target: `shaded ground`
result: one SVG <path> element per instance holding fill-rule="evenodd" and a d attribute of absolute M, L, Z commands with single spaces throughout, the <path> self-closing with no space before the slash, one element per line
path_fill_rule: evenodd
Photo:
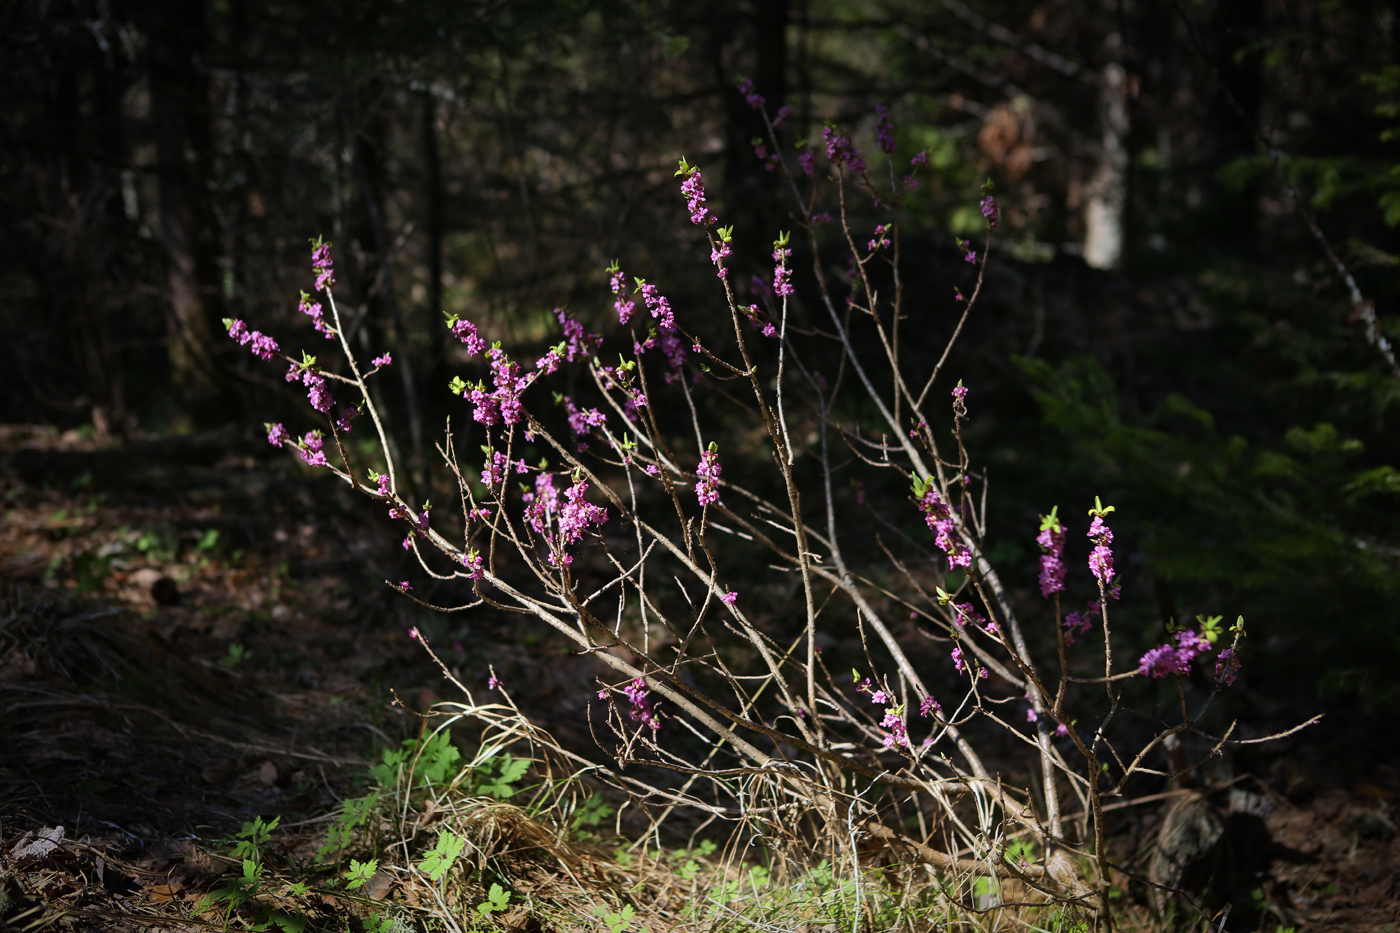
<path fill-rule="evenodd" d="M 283 857 L 309 853 L 324 840 L 329 811 L 361 784 L 376 750 L 413 732 L 418 720 L 389 704 L 392 690 L 411 709 L 433 703 L 443 679 L 406 635 L 415 624 L 432 634 L 455 673 L 470 682 L 491 665 L 509 681 L 566 746 L 589 748 L 576 702 L 593 674 L 585 660 L 556 664 L 560 647 L 527 632 L 430 616 L 383 585 L 399 568 L 394 531 L 324 477 L 304 477 L 288 461 L 253 460 L 258 438 L 233 432 L 104 449 L 82 435 L 0 428 L 0 487 L 5 509 L 0 561 L 0 929 L 195 929 L 209 925 L 192 915 L 193 903 L 231 870 L 226 837 L 254 816 L 280 816 Z M 1253 770 L 1207 799 L 1228 827 L 1234 898 L 1247 891 L 1250 926 L 1307 930 L 1394 930 L 1399 919 L 1400 835 L 1396 831 L 1397 774 L 1392 744 L 1364 714 L 1330 719 L 1328 730 L 1273 747 L 1247 762 Z M 390 894 L 385 884 L 360 899 L 317 895 L 298 901 L 301 911 L 335 929 L 360 929 L 365 903 Z M 1155 805 L 1130 809 L 1119 823 L 1125 849 L 1155 840 L 1163 811 Z"/>

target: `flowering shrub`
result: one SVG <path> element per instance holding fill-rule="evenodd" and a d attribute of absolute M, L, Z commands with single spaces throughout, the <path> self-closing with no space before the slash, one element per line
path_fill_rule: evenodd
<path fill-rule="evenodd" d="M 1024 535 L 1040 547 L 1039 604 L 1024 620 L 987 552 L 987 530 L 975 500 L 982 481 L 963 440 L 970 390 L 960 382 L 931 396 L 981 291 L 991 235 L 1002 219 L 990 189 L 979 203 L 988 235 L 982 247 L 956 240 L 978 275 L 970 296 L 947 302 L 957 326 L 937 362 L 903 365 L 890 335 L 902 313 L 903 291 L 880 295 L 873 265 L 897 257 L 901 206 L 928 160 L 922 151 L 897 167 L 894 124 L 881 107 L 876 146 L 889 162 L 888 183 L 876 180 L 850 134 L 829 123 L 819 148 L 786 148 L 762 96 L 746 81 L 739 89 L 770 128 L 763 156 L 796 194 L 795 227 L 773 240 L 771 277 L 755 275 L 744 299 L 729 272 L 741 239 L 710 206 L 701 170 L 680 160 L 677 208 L 708 246 L 722 295 L 713 307 L 677 312 L 657 284 L 607 268 L 619 336 L 605 362 L 604 339 L 556 308 L 563 340 L 531 364 L 486 341 L 473 321 L 451 316 L 446 325 L 487 377 L 451 380 L 485 442 L 478 462 L 448 441 L 442 448 L 462 499 L 460 514 L 448 522 L 404 488 L 366 380 L 392 361 L 386 352 L 364 372 L 340 327 L 330 243 L 313 242 L 312 271 L 329 312 L 301 297 L 316 330 L 339 341 L 344 367 L 334 373 L 305 353 L 288 370 L 324 423 L 294 443 L 283 425 L 268 425 L 268 440 L 386 505 L 427 573 L 471 587 L 475 605 L 504 607 L 530 615 L 614 671 L 597 691 L 598 713 L 621 741 L 614 755 L 715 779 L 706 793 L 667 789 L 663 798 L 764 827 L 773 816 L 730 777 L 760 777 L 816 827 L 832 858 L 856 859 L 859 833 L 945 872 L 1000 876 L 1108 920 L 1110 869 L 1106 862 L 1103 803 L 1145 772 L 1165 737 L 1203 731 L 1200 718 L 1217 693 L 1239 675 L 1240 622 L 1210 675 L 1192 668 L 1226 634 L 1215 617 L 1144 653 L 1135 665 L 1116 664 L 1108 604 L 1121 595 L 1106 507 L 1096 498 L 1085 533 L 1093 548 L 1073 583 L 1098 590 L 1086 611 L 1060 612 L 1071 569 L 1063 557 L 1070 524 L 1054 509 Z M 835 488 L 834 433 L 870 477 L 887 470 L 912 490 L 903 515 L 881 517 L 893 527 L 921 525 L 918 564 L 890 553 L 881 583 L 863 569 L 872 555 L 848 553 Z M 740 386 L 760 431 L 772 482 L 760 487 L 726 478 L 716 440 L 705 438 L 692 394 Z M 1206 698 L 1200 710 L 1127 753 L 1110 732 L 1125 680 L 1198 677 Z M 795 591 L 771 616 L 801 631 L 793 641 L 760 624 L 761 592 L 740 597 L 725 578 L 753 566 L 740 547 L 757 549 Z M 1023 741 L 1038 764 L 1037 796 L 996 774 L 978 749 L 990 726 Z M 874 787 L 893 805 L 953 814 L 948 844 L 913 835 L 862 798 Z M 823 662 L 820 645 L 836 630 L 858 630 L 871 674 L 838 683 Z M 789 326 L 800 304 L 804 317 L 825 315 L 824 336 L 838 348 L 841 377 L 831 381 L 816 368 L 817 352 Z M 359 412 L 370 416 L 386 470 L 366 469 L 343 439 Z M 817 248 L 827 224 L 847 244 L 851 290 L 839 295 Z M 732 326 L 732 346 L 710 346 L 686 329 L 687 318 L 720 308 Z M 840 422 L 833 406 L 853 390 L 881 422 L 872 430 Z M 590 382 L 594 406 L 542 388 L 566 367 Z M 887 213 L 861 251 L 849 212 L 858 198 Z M 694 437 L 665 435 L 655 409 L 664 405 L 689 413 Z M 229 335 L 268 359 L 277 344 L 231 321 Z M 809 292 L 799 295 L 791 262 L 798 247 L 815 266 Z M 1102 631 L 1102 662 L 1068 652 L 1096 626 Z M 915 626 L 942 648 L 931 662 L 913 653 L 907 632 Z M 869 328 L 885 351 L 877 362 L 856 351 L 852 333 Z M 684 755 L 680 732 L 707 736 L 713 749 L 702 761 Z M 329 383 L 344 385 L 360 402 L 335 418 Z M 1012 835 L 1039 853 L 1036 861 L 1005 856 Z M 1063 813 L 1066 792 L 1084 804 L 1077 824 Z M 1024 717 L 1003 717 L 1006 702 L 1025 704 Z M 857 480 L 858 508 L 871 509 Z M 1036 568 L 1014 568 L 1028 583 Z"/>

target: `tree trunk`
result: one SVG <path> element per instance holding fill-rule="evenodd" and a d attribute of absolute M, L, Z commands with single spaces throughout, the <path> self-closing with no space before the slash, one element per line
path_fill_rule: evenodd
<path fill-rule="evenodd" d="M 1088 187 L 1086 203 L 1084 258 L 1089 266 L 1100 269 L 1115 269 L 1121 264 L 1124 246 L 1127 193 L 1129 118 L 1128 113 L 1128 75 L 1122 64 L 1115 60 L 1102 67 L 1098 106 L 1101 138 L 1097 165 Z M 1115 32 L 1105 43 L 1115 59 L 1122 43 L 1121 36 Z"/>
<path fill-rule="evenodd" d="M 207 81 L 199 66 L 205 39 L 205 3 L 201 0 L 172 3 L 150 0 L 145 10 L 149 46 L 147 59 L 151 106 L 151 123 L 156 144 L 161 238 L 167 256 L 170 303 L 168 314 L 168 353 L 177 396 L 197 422 L 214 413 L 219 393 L 214 371 L 217 308 L 216 271 L 212 249 L 214 224 L 206 180 L 210 119 Z"/>

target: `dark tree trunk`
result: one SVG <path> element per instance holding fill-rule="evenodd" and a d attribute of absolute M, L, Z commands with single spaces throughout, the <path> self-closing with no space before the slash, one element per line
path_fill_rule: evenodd
<path fill-rule="evenodd" d="M 202 72 L 206 23 L 204 0 L 183 0 L 177 3 L 149 0 L 144 9 L 148 39 L 147 65 L 151 102 L 151 120 L 158 165 L 160 232 L 167 259 L 170 296 L 168 323 L 168 350 L 177 399 L 182 400 L 188 414 L 197 422 L 229 416 L 222 404 L 230 394 L 219 389 L 215 374 L 216 342 L 219 314 L 214 256 L 215 226 L 207 181 L 210 121 L 207 76 Z"/>

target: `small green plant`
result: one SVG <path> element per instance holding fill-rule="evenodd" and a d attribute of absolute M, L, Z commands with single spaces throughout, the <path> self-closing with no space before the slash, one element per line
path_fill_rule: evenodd
<path fill-rule="evenodd" d="M 280 822 L 280 816 L 273 818 L 270 822 L 266 822 L 259 816 L 252 821 L 244 823 L 241 829 L 235 836 L 233 849 L 230 853 L 233 857 L 260 864 L 263 860 L 263 849 L 270 840 L 271 834 L 277 827 Z"/>
<path fill-rule="evenodd" d="M 625 904 L 617 911 L 608 911 L 605 906 L 599 905 L 594 908 L 594 914 L 602 920 L 609 933 L 622 933 L 630 927 L 636 910 L 631 904 Z"/>
<path fill-rule="evenodd" d="M 225 656 L 221 661 L 224 666 L 230 669 L 234 668 L 244 661 L 248 660 L 252 656 L 252 652 L 239 642 L 234 642 L 229 644 L 227 652 Z"/>
<path fill-rule="evenodd" d="M 393 918 L 386 914 L 373 914 L 365 921 L 364 926 L 366 933 L 391 933 L 395 930 L 396 926 Z"/>
<path fill-rule="evenodd" d="M 264 849 L 280 821 L 280 816 L 265 822 L 260 816 L 244 824 L 233 840 L 232 856 L 241 860 L 241 872 L 200 898 L 194 910 L 200 913 L 224 906 L 223 924 L 226 929 L 232 916 L 241 908 L 252 905 L 258 908 L 248 928 L 257 931 L 279 930 L 283 933 L 305 933 L 308 921 L 304 915 L 256 902 L 264 886 Z M 305 894 L 307 889 L 304 883 L 290 885 L 288 892 L 294 895 Z"/>
<path fill-rule="evenodd" d="M 101 555 L 89 552 L 75 556 L 73 560 L 73 570 L 79 594 L 86 594 L 101 590 L 105 581 L 109 575 L 112 558 L 111 554 Z"/>
<path fill-rule="evenodd" d="M 448 830 L 440 830 L 436 845 L 427 852 L 417 867 L 436 883 L 440 883 L 446 876 L 465 847 L 465 841 Z"/>
<path fill-rule="evenodd" d="M 344 850 L 350 846 L 357 832 L 369 823 L 379 803 L 379 793 L 375 791 L 362 798 L 348 798 L 342 802 L 342 812 L 329 829 L 326 843 L 316 851 L 317 859 L 324 859 L 334 853 L 337 864 Z"/>
<path fill-rule="evenodd" d="M 673 857 L 681 863 L 676 872 L 682 880 L 691 881 L 698 875 L 701 865 L 697 858 L 706 858 L 715 852 L 717 848 L 716 844 L 710 840 L 702 840 L 694 849 L 688 852 L 677 852 Z"/>
<path fill-rule="evenodd" d="M 172 526 L 168 523 L 163 522 L 146 528 L 134 543 L 137 551 L 158 562 L 166 562 L 174 560 L 179 548 L 178 538 Z"/>
<path fill-rule="evenodd" d="M 490 761 L 482 770 L 482 781 L 474 788 L 477 794 L 503 800 L 514 796 L 516 789 L 513 785 L 523 777 L 531 764 L 530 759 L 516 759 L 507 754 L 497 759 L 492 759 L 496 764 L 495 774 L 491 774 L 492 766 Z"/>
<path fill-rule="evenodd" d="M 403 741 L 398 749 L 384 749 L 381 764 L 371 768 L 371 774 L 382 786 L 393 787 L 398 783 L 400 772 L 408 764 L 419 785 L 432 786 L 446 784 L 455 773 L 462 755 L 452 743 L 450 731 L 445 729 L 420 740 L 409 739 Z"/>
<path fill-rule="evenodd" d="M 575 811 L 571 824 L 571 831 L 580 839 L 591 839 L 597 836 L 596 829 L 617 811 L 607 803 L 602 796 L 594 793 Z"/>
<path fill-rule="evenodd" d="M 365 862 L 361 862 L 352 858 L 349 869 L 343 873 L 347 890 L 353 890 L 359 888 L 369 881 L 378 870 L 379 864 L 378 859 L 372 858 Z"/>
<path fill-rule="evenodd" d="M 253 899 L 261 887 L 263 875 L 263 866 L 259 862 L 245 858 L 242 863 L 242 871 L 202 897 L 195 907 L 196 913 L 202 913 L 221 904 L 225 905 L 225 922 L 231 912 L 241 907 Z"/>
<path fill-rule="evenodd" d="M 218 543 L 220 537 L 220 533 L 217 529 L 211 528 L 205 531 L 196 545 L 196 549 L 201 552 L 207 552 L 213 549 Z"/>
<path fill-rule="evenodd" d="M 506 890 L 498 883 L 493 883 L 487 894 L 487 900 L 475 907 L 477 913 L 484 919 L 488 918 L 492 913 L 504 911 L 508 906 L 510 899 L 510 892 Z"/>

